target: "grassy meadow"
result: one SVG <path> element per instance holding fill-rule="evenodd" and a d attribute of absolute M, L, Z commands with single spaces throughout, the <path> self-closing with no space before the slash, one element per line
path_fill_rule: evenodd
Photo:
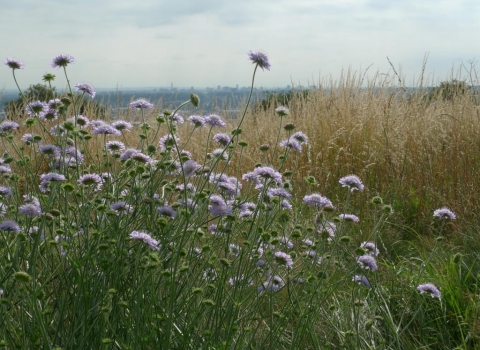
<path fill-rule="evenodd" d="M 83 83 L 70 86 L 68 71 L 74 69 L 72 56 L 62 55 L 53 58 L 51 67 L 58 68 L 56 81 L 66 80 L 68 88 L 47 102 L 24 98 L 23 105 L 0 122 L 0 347 L 8 349 L 480 349 L 480 182 L 480 103 L 473 89 L 445 95 L 439 90 L 402 88 L 395 73 L 367 79 L 361 74 L 348 71 L 338 80 L 307 91 L 251 105 L 247 99 L 237 119 L 228 120 L 219 115 L 202 115 L 202 102 L 195 96 L 170 111 L 160 103 L 138 99 L 129 104 L 136 118 L 130 121 L 131 110 L 113 120 L 96 117 L 93 86 Z M 258 52 L 248 53 L 252 66 L 252 92 L 257 74 L 270 74 L 268 57 Z M 9 58 L 5 63 L 15 76 L 24 68 L 22 62 Z"/>

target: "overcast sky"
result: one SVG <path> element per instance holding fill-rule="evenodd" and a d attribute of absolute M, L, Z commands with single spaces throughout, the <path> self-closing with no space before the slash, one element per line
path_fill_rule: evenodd
<path fill-rule="evenodd" d="M 420 76 L 424 56 L 428 54 L 426 71 L 438 81 L 448 79 L 453 68 L 458 69 L 463 64 L 467 66 L 480 57 L 480 0 L 207 0 L 41 0 L 0 0 L 0 58 L 3 62 L 9 56 L 24 62 L 26 68 L 15 73 L 22 89 L 41 81 L 41 76 L 47 72 L 57 74 L 57 84 L 63 87 L 65 83 L 63 72 L 50 68 L 50 60 L 58 54 L 71 54 L 77 61 L 67 69 L 71 83 L 88 82 L 97 87 L 159 87 L 163 86 L 190 87 L 250 85 L 253 66 L 246 55 L 249 50 L 262 50 L 269 55 L 272 71 L 258 72 L 256 86 L 283 87 L 292 84 L 308 85 L 330 77 L 337 80 L 342 70 L 351 69 L 360 73 L 370 66 L 368 73 L 388 73 L 390 69 L 387 56 L 404 77 L 409 86 Z M 9 68 L 3 64 L 0 73 L 0 88 L 15 88 Z"/>

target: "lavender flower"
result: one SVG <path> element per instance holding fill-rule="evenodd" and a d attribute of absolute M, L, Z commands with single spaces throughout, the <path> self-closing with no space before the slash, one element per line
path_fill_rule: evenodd
<path fill-rule="evenodd" d="M 118 141 L 108 141 L 106 144 L 106 149 L 113 155 L 124 151 L 125 150 L 125 146 L 122 142 Z"/>
<path fill-rule="evenodd" d="M 441 298 L 441 293 L 440 291 L 434 284 L 430 283 L 425 283 L 418 286 L 417 285 L 417 289 L 420 293 L 421 294 L 427 293 L 433 298 L 435 297 L 439 299 Z"/>
<path fill-rule="evenodd" d="M 200 128 L 205 126 L 206 124 L 205 118 L 204 117 L 192 115 L 186 119 L 196 128 Z"/>
<path fill-rule="evenodd" d="M 19 125 L 18 123 L 11 121 L 6 120 L 1 123 L 0 124 L 0 134 L 6 133 L 6 132 L 18 129 Z"/>
<path fill-rule="evenodd" d="M 91 96 L 92 100 L 95 97 L 96 93 L 94 90 L 93 86 L 87 83 L 77 83 L 75 86 L 76 89 L 77 87 L 77 91 L 81 91 Z"/>
<path fill-rule="evenodd" d="M 217 195 L 212 195 L 210 198 L 210 204 L 208 207 L 209 211 L 215 216 L 224 216 L 232 213 L 232 207 L 228 206 L 224 199 L 221 196 Z"/>
<path fill-rule="evenodd" d="M 456 219 L 456 215 L 447 207 L 442 207 L 442 208 L 435 210 L 433 216 L 436 217 L 437 217 L 442 220 L 454 220 Z"/>
<path fill-rule="evenodd" d="M 352 281 L 364 286 L 370 289 L 371 285 L 369 281 L 366 276 L 362 275 L 355 275 L 352 279 Z"/>
<path fill-rule="evenodd" d="M 312 193 L 314 194 L 304 196 L 303 201 L 308 205 L 313 206 L 311 205 L 316 206 L 320 208 L 327 207 L 333 207 L 332 203 L 328 198 L 324 197 L 317 193 Z"/>
<path fill-rule="evenodd" d="M 360 220 L 356 215 L 352 214 L 341 214 L 338 216 L 340 220 L 352 222 L 356 222 L 356 223 L 360 222 Z"/>
<path fill-rule="evenodd" d="M 269 62 L 268 57 L 265 53 L 252 50 L 248 52 L 248 55 L 251 61 L 263 70 L 265 69 L 270 70 L 271 66 Z"/>
<path fill-rule="evenodd" d="M 376 271 L 378 270 L 378 267 L 375 258 L 369 255 L 362 255 L 364 256 L 357 257 L 356 261 L 360 267 L 367 270 Z"/>
<path fill-rule="evenodd" d="M 211 126 L 212 127 L 220 127 L 224 128 L 226 127 L 226 123 L 217 115 L 213 114 L 212 115 L 206 116 L 204 118 L 206 124 Z"/>
<path fill-rule="evenodd" d="M 130 103 L 130 105 L 129 105 L 131 109 L 151 109 L 155 106 L 153 104 L 142 98 L 140 99 L 138 99 Z"/>
<path fill-rule="evenodd" d="M 375 244 L 372 242 L 363 242 L 360 246 L 360 248 L 363 248 L 366 252 L 368 255 L 375 256 L 375 257 L 379 255 L 379 251 Z"/>
<path fill-rule="evenodd" d="M 280 252 L 275 252 L 274 257 L 275 262 L 280 265 L 285 266 L 288 268 L 292 268 L 293 266 L 293 261 L 290 255 L 286 253 L 279 251 Z"/>
<path fill-rule="evenodd" d="M 116 121 L 112 123 L 112 126 L 115 128 L 120 131 L 131 131 L 129 130 L 133 127 L 131 123 L 125 121 L 119 120 L 121 121 Z"/>
<path fill-rule="evenodd" d="M 117 215 L 124 214 L 129 214 L 133 213 L 134 209 L 134 207 L 130 205 L 123 201 L 119 201 L 114 203 L 113 202 L 110 206 L 110 209 L 116 212 Z"/>
<path fill-rule="evenodd" d="M 75 60 L 73 56 L 66 54 L 61 54 L 52 59 L 51 63 L 51 67 L 53 68 L 57 68 L 58 69 L 62 67 L 66 67 L 68 64 L 73 63 L 74 63 Z"/>
<path fill-rule="evenodd" d="M 21 229 L 17 222 L 16 222 L 13 220 L 6 220 L 1 223 L 0 224 L 0 230 L 4 231 L 17 233 L 21 231 Z"/>
<path fill-rule="evenodd" d="M 94 192 L 95 191 L 100 191 L 103 185 L 103 183 L 102 178 L 97 174 L 94 173 L 90 174 L 85 174 L 80 177 L 77 181 L 79 185 L 87 186 L 95 186 Z"/>
<path fill-rule="evenodd" d="M 342 186 L 343 187 L 348 187 L 352 193 L 355 189 L 361 191 L 365 188 L 358 176 L 351 174 L 353 175 L 348 175 L 340 179 L 339 182 Z"/>
<path fill-rule="evenodd" d="M 4 63 L 10 68 L 14 70 L 17 69 L 24 69 L 24 63 L 14 58 L 8 57 L 5 61 Z"/>
<path fill-rule="evenodd" d="M 135 240 L 140 240 L 149 245 L 151 249 L 156 250 L 160 250 L 160 246 L 158 241 L 151 237 L 151 236 L 148 232 L 144 231 L 132 231 L 130 234 L 130 239 Z"/>

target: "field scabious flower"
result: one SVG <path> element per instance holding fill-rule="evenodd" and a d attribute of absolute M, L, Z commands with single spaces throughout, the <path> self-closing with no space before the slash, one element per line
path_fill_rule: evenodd
<path fill-rule="evenodd" d="M 55 173 L 48 173 L 46 174 L 41 174 L 40 179 L 40 183 L 39 187 L 42 192 L 45 193 L 49 190 L 48 185 L 53 182 L 61 182 L 66 180 L 65 176 L 61 174 Z"/>
<path fill-rule="evenodd" d="M 288 108 L 283 106 L 280 106 L 275 109 L 275 112 L 278 116 L 283 117 L 287 116 L 291 113 L 290 112 Z"/>
<path fill-rule="evenodd" d="M 4 217 L 6 215 L 7 211 L 7 207 L 4 203 L 0 202 L 0 217 Z"/>
<path fill-rule="evenodd" d="M 39 152 L 44 155 L 53 156 L 51 157 L 59 156 L 61 151 L 61 148 L 57 146 L 49 144 L 45 145 L 40 145 L 39 148 Z"/>
<path fill-rule="evenodd" d="M 117 215 L 124 214 L 129 214 L 133 213 L 134 209 L 134 207 L 128 204 L 124 201 L 119 201 L 114 203 L 113 202 L 110 206 L 110 209 L 116 212 Z"/>
<path fill-rule="evenodd" d="M 75 115 L 77 116 L 73 117 L 73 122 L 77 125 L 83 128 L 88 127 L 88 126 L 90 123 L 89 119 L 86 117 L 82 115 Z"/>
<path fill-rule="evenodd" d="M 8 132 L 14 130 L 18 129 L 19 125 L 18 123 L 11 121 L 6 120 L 1 123 L 0 124 L 0 134 Z"/>
<path fill-rule="evenodd" d="M 12 196 L 13 194 L 13 190 L 10 188 L 2 186 L 0 186 L 0 195 L 1 197 L 5 197 Z"/>
<path fill-rule="evenodd" d="M 360 246 L 360 248 L 363 248 L 366 252 L 366 254 L 373 256 L 378 256 L 380 252 L 379 251 L 375 244 L 372 242 L 363 242 Z"/>
<path fill-rule="evenodd" d="M 155 106 L 153 104 L 149 102 L 145 99 L 141 98 L 131 102 L 129 105 L 131 109 L 151 109 Z"/>
<path fill-rule="evenodd" d="M 20 213 L 31 217 L 40 216 L 42 213 L 41 207 L 38 205 L 34 203 L 25 203 L 27 204 L 20 205 L 18 208 Z"/>
<path fill-rule="evenodd" d="M 358 283 L 356 284 L 362 285 L 368 288 L 372 286 L 371 285 L 369 281 L 366 276 L 362 275 L 355 275 L 352 279 L 352 281 Z"/>
<path fill-rule="evenodd" d="M 280 252 L 275 252 L 274 257 L 275 262 L 280 265 L 285 266 L 288 268 L 292 268 L 293 266 L 293 261 L 290 255 L 286 253 L 279 251 Z"/>
<path fill-rule="evenodd" d="M 217 195 L 212 195 L 210 198 L 210 204 L 208 208 L 212 215 L 217 216 L 223 216 L 228 215 L 232 213 L 232 207 L 228 206 L 224 199 L 221 196 Z"/>
<path fill-rule="evenodd" d="M 132 231 L 129 236 L 131 240 L 140 240 L 149 245 L 152 250 L 160 250 L 160 246 L 158 241 L 151 237 L 151 236 L 148 232 L 144 231 Z"/>
<path fill-rule="evenodd" d="M 297 141 L 301 144 L 307 144 L 308 142 L 308 138 L 304 133 L 299 131 L 291 135 L 291 138 L 295 139 Z"/>
<path fill-rule="evenodd" d="M 168 217 L 173 219 L 177 216 L 177 212 L 171 207 L 167 205 L 162 205 L 164 206 L 157 207 L 157 213 L 162 216 Z"/>
<path fill-rule="evenodd" d="M 159 146 L 162 151 L 166 151 L 168 149 L 172 149 L 176 143 L 177 144 L 178 144 L 180 140 L 177 136 L 172 136 L 171 134 L 167 134 L 160 138 L 159 142 Z"/>
<path fill-rule="evenodd" d="M 343 221 L 356 222 L 356 223 L 360 222 L 360 220 L 356 215 L 352 214 L 340 214 L 338 217 L 339 219 Z"/>
<path fill-rule="evenodd" d="M 131 123 L 121 120 L 120 120 L 112 123 L 112 126 L 118 130 L 121 131 L 130 131 L 132 127 L 133 127 Z"/>
<path fill-rule="evenodd" d="M 343 187 L 348 187 L 352 193 L 355 190 L 363 191 L 364 187 L 359 177 L 355 175 L 351 174 L 353 175 L 348 175 L 340 179 L 339 182 L 342 186 Z"/>
<path fill-rule="evenodd" d="M 217 142 L 224 147 L 228 146 L 231 142 L 231 139 L 229 135 L 224 133 L 219 133 L 215 135 L 214 135 L 213 139 Z"/>
<path fill-rule="evenodd" d="M 258 66 L 263 70 L 265 69 L 270 70 L 271 66 L 269 62 L 268 57 L 265 53 L 252 50 L 248 52 L 248 55 L 251 61 Z"/>
<path fill-rule="evenodd" d="M 436 217 L 437 217 L 442 220 L 454 220 L 456 219 L 456 215 L 448 208 L 446 207 L 442 207 L 442 208 L 435 210 L 433 216 Z"/>
<path fill-rule="evenodd" d="M 441 293 L 440 291 L 434 284 L 430 283 L 425 283 L 417 286 L 417 289 L 420 293 L 421 294 L 427 293 L 428 294 L 433 298 L 435 297 L 439 299 L 441 298 Z"/>
<path fill-rule="evenodd" d="M 94 192 L 95 191 L 100 191 L 103 185 L 103 183 L 102 179 L 99 174 L 93 173 L 91 174 L 85 174 L 80 177 L 77 181 L 79 185 L 82 185 L 87 187 L 90 186 L 95 186 Z"/>
<path fill-rule="evenodd" d="M 94 127 L 93 131 L 92 129 L 92 134 L 95 135 L 101 134 L 106 135 L 115 135 L 120 136 L 121 134 L 121 132 L 114 127 L 108 124 L 104 123 L 103 125 L 99 125 L 98 127 Z"/>
<path fill-rule="evenodd" d="M 279 276 L 272 276 L 260 286 L 258 288 L 258 293 L 260 293 L 266 291 L 271 291 L 276 292 L 283 288 L 286 284 L 284 280 Z"/>
<path fill-rule="evenodd" d="M 302 147 L 300 143 L 296 140 L 292 138 L 288 138 L 290 139 L 283 140 L 278 144 L 282 147 L 284 147 L 289 148 L 298 152 L 300 152 L 302 151 Z"/>
<path fill-rule="evenodd" d="M 188 160 L 183 163 L 183 171 L 186 178 L 187 176 L 187 178 L 192 176 L 195 175 L 196 171 L 202 167 L 196 162 L 192 160 Z"/>
<path fill-rule="evenodd" d="M 205 123 L 206 124 L 212 127 L 220 127 L 224 128 L 226 127 L 226 123 L 217 115 L 213 114 L 212 115 L 206 116 L 204 117 Z"/>
<path fill-rule="evenodd" d="M 24 63 L 14 58 L 8 57 L 5 61 L 5 65 L 14 70 L 17 69 L 24 69 Z"/>
<path fill-rule="evenodd" d="M 314 206 L 321 208 L 326 207 L 333 207 L 333 205 L 331 201 L 327 198 L 317 193 L 312 193 L 314 194 L 304 196 L 303 200 L 307 205 Z"/>
<path fill-rule="evenodd" d="M 356 262 L 357 260 L 358 265 L 363 269 L 374 271 L 378 271 L 378 267 L 375 259 L 370 255 L 362 255 L 364 256 L 357 257 Z"/>
<path fill-rule="evenodd" d="M 125 150 L 125 146 L 122 142 L 118 141 L 108 141 L 105 146 L 106 148 L 112 155 L 123 152 Z"/>
<path fill-rule="evenodd" d="M 193 128 L 200 128 L 205 126 L 206 124 L 205 118 L 204 117 L 192 115 L 186 119 L 195 127 Z"/>
<path fill-rule="evenodd" d="M 77 91 L 81 91 L 91 96 L 92 100 L 95 97 L 96 93 L 92 85 L 87 83 L 78 83 L 74 86 L 76 87 Z"/>
<path fill-rule="evenodd" d="M 19 225 L 16 221 L 12 220 L 6 220 L 1 223 L 0 224 L 0 230 L 4 231 L 17 233 L 21 231 L 21 229 Z"/>
<path fill-rule="evenodd" d="M 51 67 L 53 68 L 57 68 L 58 69 L 62 67 L 66 67 L 69 64 L 74 63 L 75 60 L 73 56 L 66 54 L 61 54 L 52 59 L 51 63 Z"/>
<path fill-rule="evenodd" d="M 49 107 L 47 103 L 38 100 L 33 102 L 28 103 L 25 110 L 28 115 L 32 117 L 37 116 L 43 118 L 44 114 L 49 110 Z"/>

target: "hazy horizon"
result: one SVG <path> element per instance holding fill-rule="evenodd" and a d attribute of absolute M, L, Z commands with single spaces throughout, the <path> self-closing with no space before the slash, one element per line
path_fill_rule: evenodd
<path fill-rule="evenodd" d="M 40 2 L 30 0 L 0 1 L 4 5 L 0 14 L 0 37 L 2 41 L 2 62 L 9 56 L 24 62 L 26 69 L 15 71 L 21 89 L 40 82 L 44 73 L 54 73 L 57 77 L 55 85 L 60 89 L 67 85 L 62 71 L 50 67 L 51 59 L 59 54 L 71 54 L 77 61 L 66 69 L 71 83 L 87 82 L 98 88 L 168 87 L 172 84 L 177 87 L 250 86 L 253 67 L 247 56 L 248 50 L 262 50 L 269 55 L 271 71 L 257 71 L 256 86 L 284 88 L 288 85 L 300 85 L 307 86 L 330 80 L 336 80 L 348 69 L 370 78 L 376 74 L 394 75 L 387 56 L 407 86 L 414 86 L 422 72 L 424 58 L 428 56 L 425 72 L 426 78 L 434 82 L 448 79 L 460 72 L 467 75 L 478 51 L 473 43 L 478 40 L 480 3 L 473 0 L 454 0 L 432 1 L 403 0 L 394 2 L 379 0 L 264 0 L 233 2 L 214 0 L 143 1 L 135 4 L 125 0 L 85 1 L 74 3 L 51 0 Z M 7 66 L 3 66 L 0 75 L 0 89 L 15 89 L 15 84 Z"/>

